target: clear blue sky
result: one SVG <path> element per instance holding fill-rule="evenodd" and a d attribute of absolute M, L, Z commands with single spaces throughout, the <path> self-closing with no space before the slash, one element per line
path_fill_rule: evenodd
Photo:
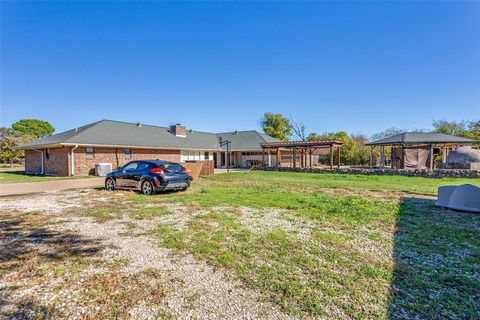
<path fill-rule="evenodd" d="M 163 125 L 179 122 L 195 130 L 215 131 L 259 129 L 259 120 L 264 112 L 279 112 L 304 122 L 310 131 L 319 132 L 344 130 L 369 135 L 389 127 L 408 128 L 429 128 L 433 119 L 472 120 L 480 118 L 480 2 L 369 2 L 275 3 L 109 2 L 1 2 L 1 126 L 8 126 L 20 118 L 37 118 L 50 121 L 58 132 L 105 118 L 124 121 Z"/>

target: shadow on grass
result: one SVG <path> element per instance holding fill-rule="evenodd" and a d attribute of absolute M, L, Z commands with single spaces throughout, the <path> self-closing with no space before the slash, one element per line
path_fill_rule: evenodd
<path fill-rule="evenodd" d="M 435 207 L 435 201 L 430 199 L 410 198 L 404 198 L 401 203 L 396 225 L 396 232 L 394 236 L 394 252 L 395 268 L 392 281 L 391 294 L 388 313 L 390 319 L 480 319 L 480 260 L 480 214 L 460 212 Z"/>

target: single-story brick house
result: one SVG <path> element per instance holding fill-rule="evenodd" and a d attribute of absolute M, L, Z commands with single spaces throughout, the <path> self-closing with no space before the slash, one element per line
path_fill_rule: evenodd
<path fill-rule="evenodd" d="M 174 125 L 169 128 L 108 120 L 102 120 L 97 122 L 57 134 L 20 146 L 19 149 L 25 150 L 25 169 L 27 173 L 66 176 L 94 174 L 96 163 L 111 163 L 113 168 L 123 165 L 129 161 L 140 159 L 158 159 L 179 162 L 204 162 L 202 174 L 212 174 L 214 167 L 225 167 L 228 158 L 226 144 L 221 142 L 230 141 L 230 167 L 245 167 L 253 161 L 262 160 L 262 153 L 261 142 L 273 142 L 278 140 L 256 130 L 219 133 L 211 133 L 188 130 L 182 125 Z M 269 154 L 266 158 L 270 162 L 275 162 L 275 155 Z"/>

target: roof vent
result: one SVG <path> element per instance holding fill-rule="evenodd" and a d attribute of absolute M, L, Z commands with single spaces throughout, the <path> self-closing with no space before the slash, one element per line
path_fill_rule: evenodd
<path fill-rule="evenodd" d="M 170 126 L 170 131 L 178 137 L 186 137 L 186 130 L 185 126 L 179 125 L 181 124 L 178 124 Z"/>
<path fill-rule="evenodd" d="M 140 128 L 141 126 L 142 128 L 142 124 L 139 122 L 137 122 L 136 126 Z"/>

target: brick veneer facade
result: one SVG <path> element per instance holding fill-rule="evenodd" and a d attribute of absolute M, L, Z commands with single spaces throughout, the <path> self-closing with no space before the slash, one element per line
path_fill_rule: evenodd
<path fill-rule="evenodd" d="M 86 148 L 82 147 L 74 150 L 74 157 L 75 161 L 74 165 L 75 169 L 75 175 L 91 175 L 95 174 L 95 164 L 100 163 L 112 163 L 112 169 L 114 169 L 118 166 L 122 166 L 128 162 L 134 160 L 156 159 L 180 162 L 181 156 L 179 150 L 142 149 L 131 149 L 131 153 L 130 156 L 125 155 L 124 148 L 108 148 L 98 147 L 94 148 L 94 154 L 93 158 L 87 158 Z"/>
<path fill-rule="evenodd" d="M 69 154 L 70 148 L 55 148 L 51 149 L 47 149 L 39 150 L 44 153 L 37 152 L 39 151 L 27 150 L 25 152 L 25 171 L 28 173 L 41 174 L 42 168 L 42 154 L 43 156 L 44 170 L 44 174 L 49 175 L 54 175 L 65 176 L 69 175 Z"/>
<path fill-rule="evenodd" d="M 156 159 L 180 162 L 181 158 L 180 150 L 141 149 L 131 149 L 130 155 L 125 155 L 125 148 L 117 148 L 95 147 L 93 157 L 88 159 L 85 147 L 79 147 L 73 151 L 74 155 L 74 175 L 91 175 L 95 174 L 95 165 L 98 163 L 111 163 L 114 170 L 117 166 L 122 166 L 128 162 L 133 160 Z M 44 174 L 49 175 L 54 175 L 67 176 L 71 174 L 71 154 L 72 148 L 68 147 L 52 148 L 48 149 L 48 157 L 47 159 L 46 149 L 40 149 L 43 153 L 44 167 Z M 42 158 L 40 152 L 30 150 L 25 150 L 25 169 L 26 173 L 41 174 Z"/>

